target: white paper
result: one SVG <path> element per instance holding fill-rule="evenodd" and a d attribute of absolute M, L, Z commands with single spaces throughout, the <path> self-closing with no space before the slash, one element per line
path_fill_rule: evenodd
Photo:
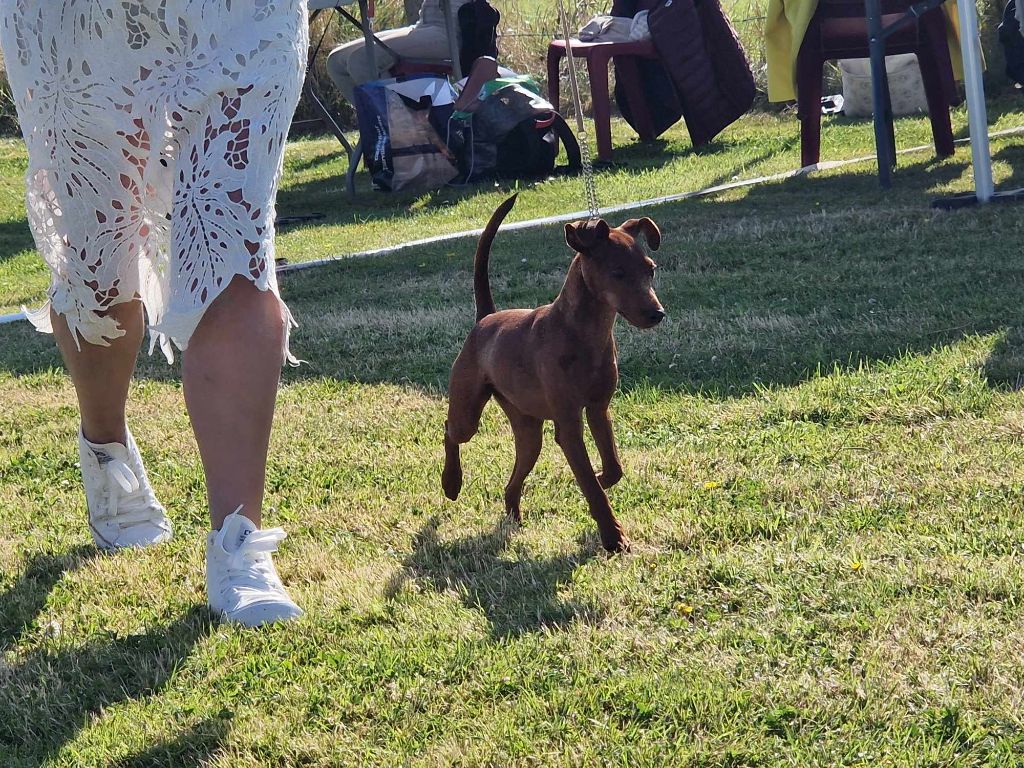
<path fill-rule="evenodd" d="M 417 78 L 401 82 L 391 83 L 385 87 L 413 101 L 419 101 L 426 97 L 430 99 L 432 106 L 442 106 L 453 103 L 458 96 L 446 78 Z"/>

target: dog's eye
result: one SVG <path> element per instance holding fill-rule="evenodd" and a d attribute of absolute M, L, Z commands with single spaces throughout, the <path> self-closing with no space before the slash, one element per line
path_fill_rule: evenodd
<path fill-rule="evenodd" d="M 621 280 L 625 278 L 625 271 L 621 269 L 616 269 L 611 272 L 612 277 L 617 280 Z"/>

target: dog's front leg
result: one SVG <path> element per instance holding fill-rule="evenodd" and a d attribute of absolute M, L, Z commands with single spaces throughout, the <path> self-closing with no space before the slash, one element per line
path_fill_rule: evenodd
<path fill-rule="evenodd" d="M 594 406 L 586 408 L 587 420 L 600 455 L 602 463 L 602 471 L 597 477 L 601 486 L 606 489 L 612 487 L 622 478 L 623 472 L 615 443 L 608 405 Z"/>
<path fill-rule="evenodd" d="M 582 413 L 574 412 L 555 419 L 556 441 L 563 451 L 577 481 L 587 500 L 590 513 L 597 523 L 603 545 L 608 551 L 615 552 L 629 551 L 629 543 L 611 508 L 610 503 L 593 470 L 583 437 Z"/>

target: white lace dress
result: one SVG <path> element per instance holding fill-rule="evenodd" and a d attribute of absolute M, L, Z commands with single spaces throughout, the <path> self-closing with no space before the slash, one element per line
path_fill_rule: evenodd
<path fill-rule="evenodd" d="M 101 314 L 107 307 L 139 297 L 145 305 L 152 339 L 171 360 L 172 344 L 183 350 L 206 309 L 236 275 L 246 276 L 260 289 L 278 292 L 274 268 L 274 203 L 283 160 L 284 139 L 301 89 L 307 46 L 306 0 L 0 0 L 0 42 L 30 157 L 26 179 L 28 216 L 36 244 L 53 272 L 48 303 L 28 316 L 38 329 L 50 332 L 49 306 L 65 317 L 78 339 L 102 346 L 124 334 L 115 321 Z"/>

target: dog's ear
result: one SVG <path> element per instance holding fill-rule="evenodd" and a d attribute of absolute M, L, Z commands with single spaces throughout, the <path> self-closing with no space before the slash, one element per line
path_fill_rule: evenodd
<path fill-rule="evenodd" d="M 602 219 L 565 224 L 565 235 L 566 243 L 574 250 L 578 252 L 585 252 L 593 248 L 599 243 L 608 239 L 610 229 L 608 224 Z"/>
<path fill-rule="evenodd" d="M 661 234 L 659 229 L 653 220 L 647 217 L 637 219 L 631 219 L 625 222 L 620 228 L 626 232 L 635 239 L 638 235 L 642 234 L 647 243 L 648 247 L 653 251 L 659 250 L 661 242 Z"/>

